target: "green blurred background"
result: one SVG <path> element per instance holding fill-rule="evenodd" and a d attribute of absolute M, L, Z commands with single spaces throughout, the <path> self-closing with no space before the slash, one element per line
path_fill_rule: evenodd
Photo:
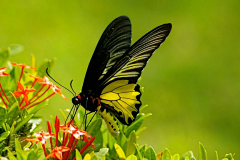
<path fill-rule="evenodd" d="M 75 91 L 80 92 L 88 64 L 96 45 L 103 31 L 112 20 L 121 15 L 126 15 L 130 17 L 132 23 L 133 37 L 133 42 L 158 25 L 169 22 L 173 23 L 173 28 L 168 38 L 161 47 L 157 50 L 144 70 L 140 84 L 145 87 L 141 102 L 150 106 L 144 112 L 150 112 L 154 115 L 150 117 L 143 124 L 148 127 L 140 136 L 138 143 L 152 145 L 158 153 L 167 148 L 173 153 L 178 153 L 182 154 L 190 149 L 197 153 L 199 141 L 203 143 L 208 151 L 209 159 L 215 159 L 215 150 L 219 151 L 220 157 L 229 152 L 236 153 L 235 159 L 240 159 L 240 97 L 240 67 L 239 63 L 240 57 L 240 49 L 239 45 L 240 39 L 240 1 L 236 0 L 225 1 L 221 0 L 201 1 L 182 0 L 176 1 L 158 0 L 146 1 L 142 0 L 134 1 L 80 1 L 50 0 L 46 1 L 38 0 L 8 1 L 0 0 L 0 48 L 5 48 L 12 44 L 20 44 L 25 46 L 24 53 L 11 57 L 11 61 L 22 63 L 31 64 L 30 53 L 34 53 L 38 64 L 46 58 L 58 57 L 51 74 L 59 82 L 68 87 L 72 78 Z M 72 95 L 64 90 L 63 92 L 70 100 L 66 101 L 55 95 L 48 104 L 38 115 L 44 115 L 45 120 L 52 115 L 60 115 L 59 109 L 70 108 Z"/>

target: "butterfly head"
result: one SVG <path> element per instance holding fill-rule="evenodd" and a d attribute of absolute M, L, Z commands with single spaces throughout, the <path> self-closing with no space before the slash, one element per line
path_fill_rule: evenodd
<path fill-rule="evenodd" d="M 81 98 L 80 94 L 72 98 L 72 103 L 75 105 L 77 105 L 81 103 Z"/>

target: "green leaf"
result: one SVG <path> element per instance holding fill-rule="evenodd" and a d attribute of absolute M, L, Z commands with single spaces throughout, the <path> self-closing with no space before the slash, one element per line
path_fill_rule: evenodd
<path fill-rule="evenodd" d="M 9 49 L 7 50 L 2 51 L 4 50 L 0 50 L 0 68 L 6 66 L 8 59 L 9 61 L 10 54 L 10 50 Z"/>
<path fill-rule="evenodd" d="M 11 46 L 10 44 L 9 51 L 10 49 L 10 54 L 13 55 L 17 54 L 23 51 L 24 50 L 24 46 L 17 44 L 12 44 Z"/>
<path fill-rule="evenodd" d="M 216 150 L 215 152 L 216 156 L 216 160 L 219 160 L 218 152 Z"/>
<path fill-rule="evenodd" d="M 115 142 L 114 146 L 117 153 L 120 159 L 126 159 L 125 153 L 124 152 L 120 146 L 116 143 Z"/>
<path fill-rule="evenodd" d="M 82 160 L 82 157 L 79 151 L 76 149 L 76 160 Z"/>
<path fill-rule="evenodd" d="M 135 155 L 132 155 L 128 156 L 126 160 L 137 160 L 137 157 Z"/>
<path fill-rule="evenodd" d="M 36 159 L 37 155 L 34 151 L 31 151 L 28 155 L 27 160 L 31 160 Z"/>
<path fill-rule="evenodd" d="M 127 128 L 125 131 L 126 138 L 127 137 L 128 137 L 130 133 L 134 130 L 137 131 L 139 129 L 143 122 L 143 120 L 153 114 L 149 113 L 145 115 L 144 113 L 143 113 L 142 113 L 137 116 L 140 118 L 138 118 L 128 127 Z"/>
<path fill-rule="evenodd" d="M 171 159 L 172 160 L 179 160 L 180 158 L 179 154 L 174 154 Z"/>
<path fill-rule="evenodd" d="M 64 120 L 66 120 L 67 117 L 66 116 L 63 110 L 61 109 L 59 109 L 62 115 Z"/>
<path fill-rule="evenodd" d="M 152 147 L 148 147 L 148 148 L 145 153 L 144 156 L 146 158 L 149 160 L 156 160 L 156 155 L 154 149 Z"/>
<path fill-rule="evenodd" d="M 142 156 L 144 156 L 146 151 L 146 145 L 144 145 L 140 148 L 140 152 Z"/>
<path fill-rule="evenodd" d="M 139 149 L 137 144 L 134 144 L 137 152 L 138 158 L 138 159 L 142 160 L 143 158 L 143 157 Z"/>
<path fill-rule="evenodd" d="M 234 160 L 233 156 L 235 156 L 233 154 L 229 153 L 230 154 L 226 154 L 224 159 L 230 160 Z"/>
<path fill-rule="evenodd" d="M 56 59 L 53 59 L 49 60 L 45 60 L 38 68 L 37 76 L 38 74 L 38 76 L 43 77 L 46 75 L 46 70 L 48 67 L 48 71 L 50 74 L 51 70 L 51 69 L 55 60 Z"/>
<path fill-rule="evenodd" d="M 199 142 L 199 155 L 198 159 L 201 160 L 207 160 L 207 153 L 202 143 Z"/>
<path fill-rule="evenodd" d="M 20 108 L 18 106 L 18 102 L 16 102 L 9 108 L 8 112 L 6 116 L 7 120 L 7 124 L 9 124 L 9 126 L 12 126 L 14 120 L 15 121 L 19 116 L 20 112 Z"/>
<path fill-rule="evenodd" d="M 121 146 L 124 151 L 126 151 L 127 143 L 127 139 L 125 135 L 121 132 L 120 132 L 119 136 L 117 138 L 117 143 Z"/>
<path fill-rule="evenodd" d="M 135 153 L 135 146 L 137 139 L 136 141 L 137 138 L 135 132 L 136 131 L 132 131 L 129 136 L 127 142 L 126 155 L 128 156 Z"/>
<path fill-rule="evenodd" d="M 8 130 L 7 132 L 3 132 L 0 136 L 0 142 L 4 140 L 9 136 L 10 132 Z"/>
<path fill-rule="evenodd" d="M 25 118 L 19 123 L 18 124 L 15 129 L 14 132 L 15 133 L 20 129 L 32 118 L 33 114 L 30 115 Z"/>
<path fill-rule="evenodd" d="M 12 152 L 8 149 L 7 148 L 8 152 L 8 156 L 9 160 L 17 160 Z"/>
<path fill-rule="evenodd" d="M 97 156 L 95 155 L 93 155 L 91 159 L 92 160 L 98 160 Z"/>
<path fill-rule="evenodd" d="M 102 123 L 102 119 L 98 119 L 94 121 L 93 121 L 87 129 L 87 131 L 90 135 L 95 136 L 100 130 Z"/>
<path fill-rule="evenodd" d="M 161 158 L 161 160 L 171 160 L 171 154 L 169 150 L 167 149 L 166 148 L 163 152 L 163 154 Z"/>
<path fill-rule="evenodd" d="M 16 137 L 15 140 L 15 147 L 16 151 L 22 151 L 22 148 L 20 143 Z"/>
<path fill-rule="evenodd" d="M 27 110 L 28 112 L 28 114 L 35 114 L 42 108 L 47 105 L 46 103 L 42 105 L 37 105 Z"/>
<path fill-rule="evenodd" d="M 0 127 L 5 120 L 6 114 L 6 112 L 7 112 L 5 108 L 1 107 L 0 108 Z"/>
<path fill-rule="evenodd" d="M 115 148 L 114 144 L 116 143 L 116 139 L 110 134 L 110 132 L 107 133 L 107 138 L 109 151 L 110 153 L 108 154 L 112 155 L 116 154 L 116 150 L 113 148 Z"/>
<path fill-rule="evenodd" d="M 95 154 L 96 154 L 98 159 L 100 159 L 105 156 L 108 152 L 109 149 L 107 148 L 101 148 L 98 153 L 97 151 Z"/>
<path fill-rule="evenodd" d="M 136 142 L 136 136 L 135 131 L 132 131 L 129 136 L 127 141 L 126 154 L 128 156 L 135 153 L 135 145 L 134 145 Z"/>
<path fill-rule="evenodd" d="M 190 160 L 196 160 L 196 158 L 194 156 L 192 151 L 189 151 L 185 153 L 181 156 L 180 160 L 185 160 L 187 156 L 189 159 Z"/>

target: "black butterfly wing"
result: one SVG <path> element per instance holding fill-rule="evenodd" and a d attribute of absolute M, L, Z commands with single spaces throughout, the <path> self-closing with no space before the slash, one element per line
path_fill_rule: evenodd
<path fill-rule="evenodd" d="M 102 35 L 93 54 L 86 73 L 82 89 L 83 92 L 90 94 L 99 87 L 98 85 L 98 81 L 104 77 L 104 75 L 108 73 L 108 71 L 118 60 L 130 47 L 131 43 L 131 24 L 129 18 L 126 16 L 120 16 L 111 22 L 105 30 Z"/>
<path fill-rule="evenodd" d="M 163 43 L 169 34 L 171 30 L 172 26 L 171 24 L 164 24 L 157 27 L 146 34 L 130 47 L 114 65 L 110 68 L 106 74 L 98 83 L 99 88 L 98 93 L 99 91 L 102 106 L 108 108 L 123 124 L 130 125 L 134 120 L 138 112 L 141 105 L 140 97 L 141 95 L 139 87 L 136 83 L 141 74 L 142 70 L 146 66 L 147 62 L 152 55 L 155 50 Z"/>

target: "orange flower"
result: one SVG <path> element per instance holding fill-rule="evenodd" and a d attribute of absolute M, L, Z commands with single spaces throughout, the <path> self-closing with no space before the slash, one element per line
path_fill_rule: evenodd
<path fill-rule="evenodd" d="M 19 66 L 23 68 L 32 69 L 36 70 L 35 69 L 37 68 L 29 66 L 28 66 L 25 64 L 18 64 L 14 62 L 11 62 L 11 64 L 15 66 Z"/>
<path fill-rule="evenodd" d="M 21 90 L 20 91 L 16 91 L 13 93 L 15 97 L 21 97 L 19 96 L 23 95 L 23 97 L 25 104 L 28 104 L 28 95 L 26 95 L 30 92 L 34 92 L 36 90 L 34 89 L 28 89 L 26 86 L 25 90 L 23 86 L 19 81 L 17 81 L 17 85 L 18 85 L 17 89 Z"/>
<path fill-rule="evenodd" d="M 8 73 L 4 73 L 4 72 L 7 68 L 8 67 L 4 67 L 0 68 L 0 76 L 9 76 L 9 74 Z"/>
<path fill-rule="evenodd" d="M 21 71 L 20 77 L 19 80 L 20 81 L 23 75 L 24 69 L 24 68 L 31 69 L 35 69 L 33 70 L 37 69 L 34 67 L 28 66 L 25 64 L 19 64 L 12 62 L 10 63 L 15 66 L 20 66 L 22 68 Z"/>
<path fill-rule="evenodd" d="M 59 159 L 60 160 L 62 160 L 63 157 L 62 156 L 63 152 L 69 151 L 70 149 L 70 148 L 63 146 L 57 147 L 57 146 L 53 149 L 55 150 L 51 150 L 53 151 L 45 158 L 48 159 L 50 157 L 56 158 L 55 157 Z"/>

